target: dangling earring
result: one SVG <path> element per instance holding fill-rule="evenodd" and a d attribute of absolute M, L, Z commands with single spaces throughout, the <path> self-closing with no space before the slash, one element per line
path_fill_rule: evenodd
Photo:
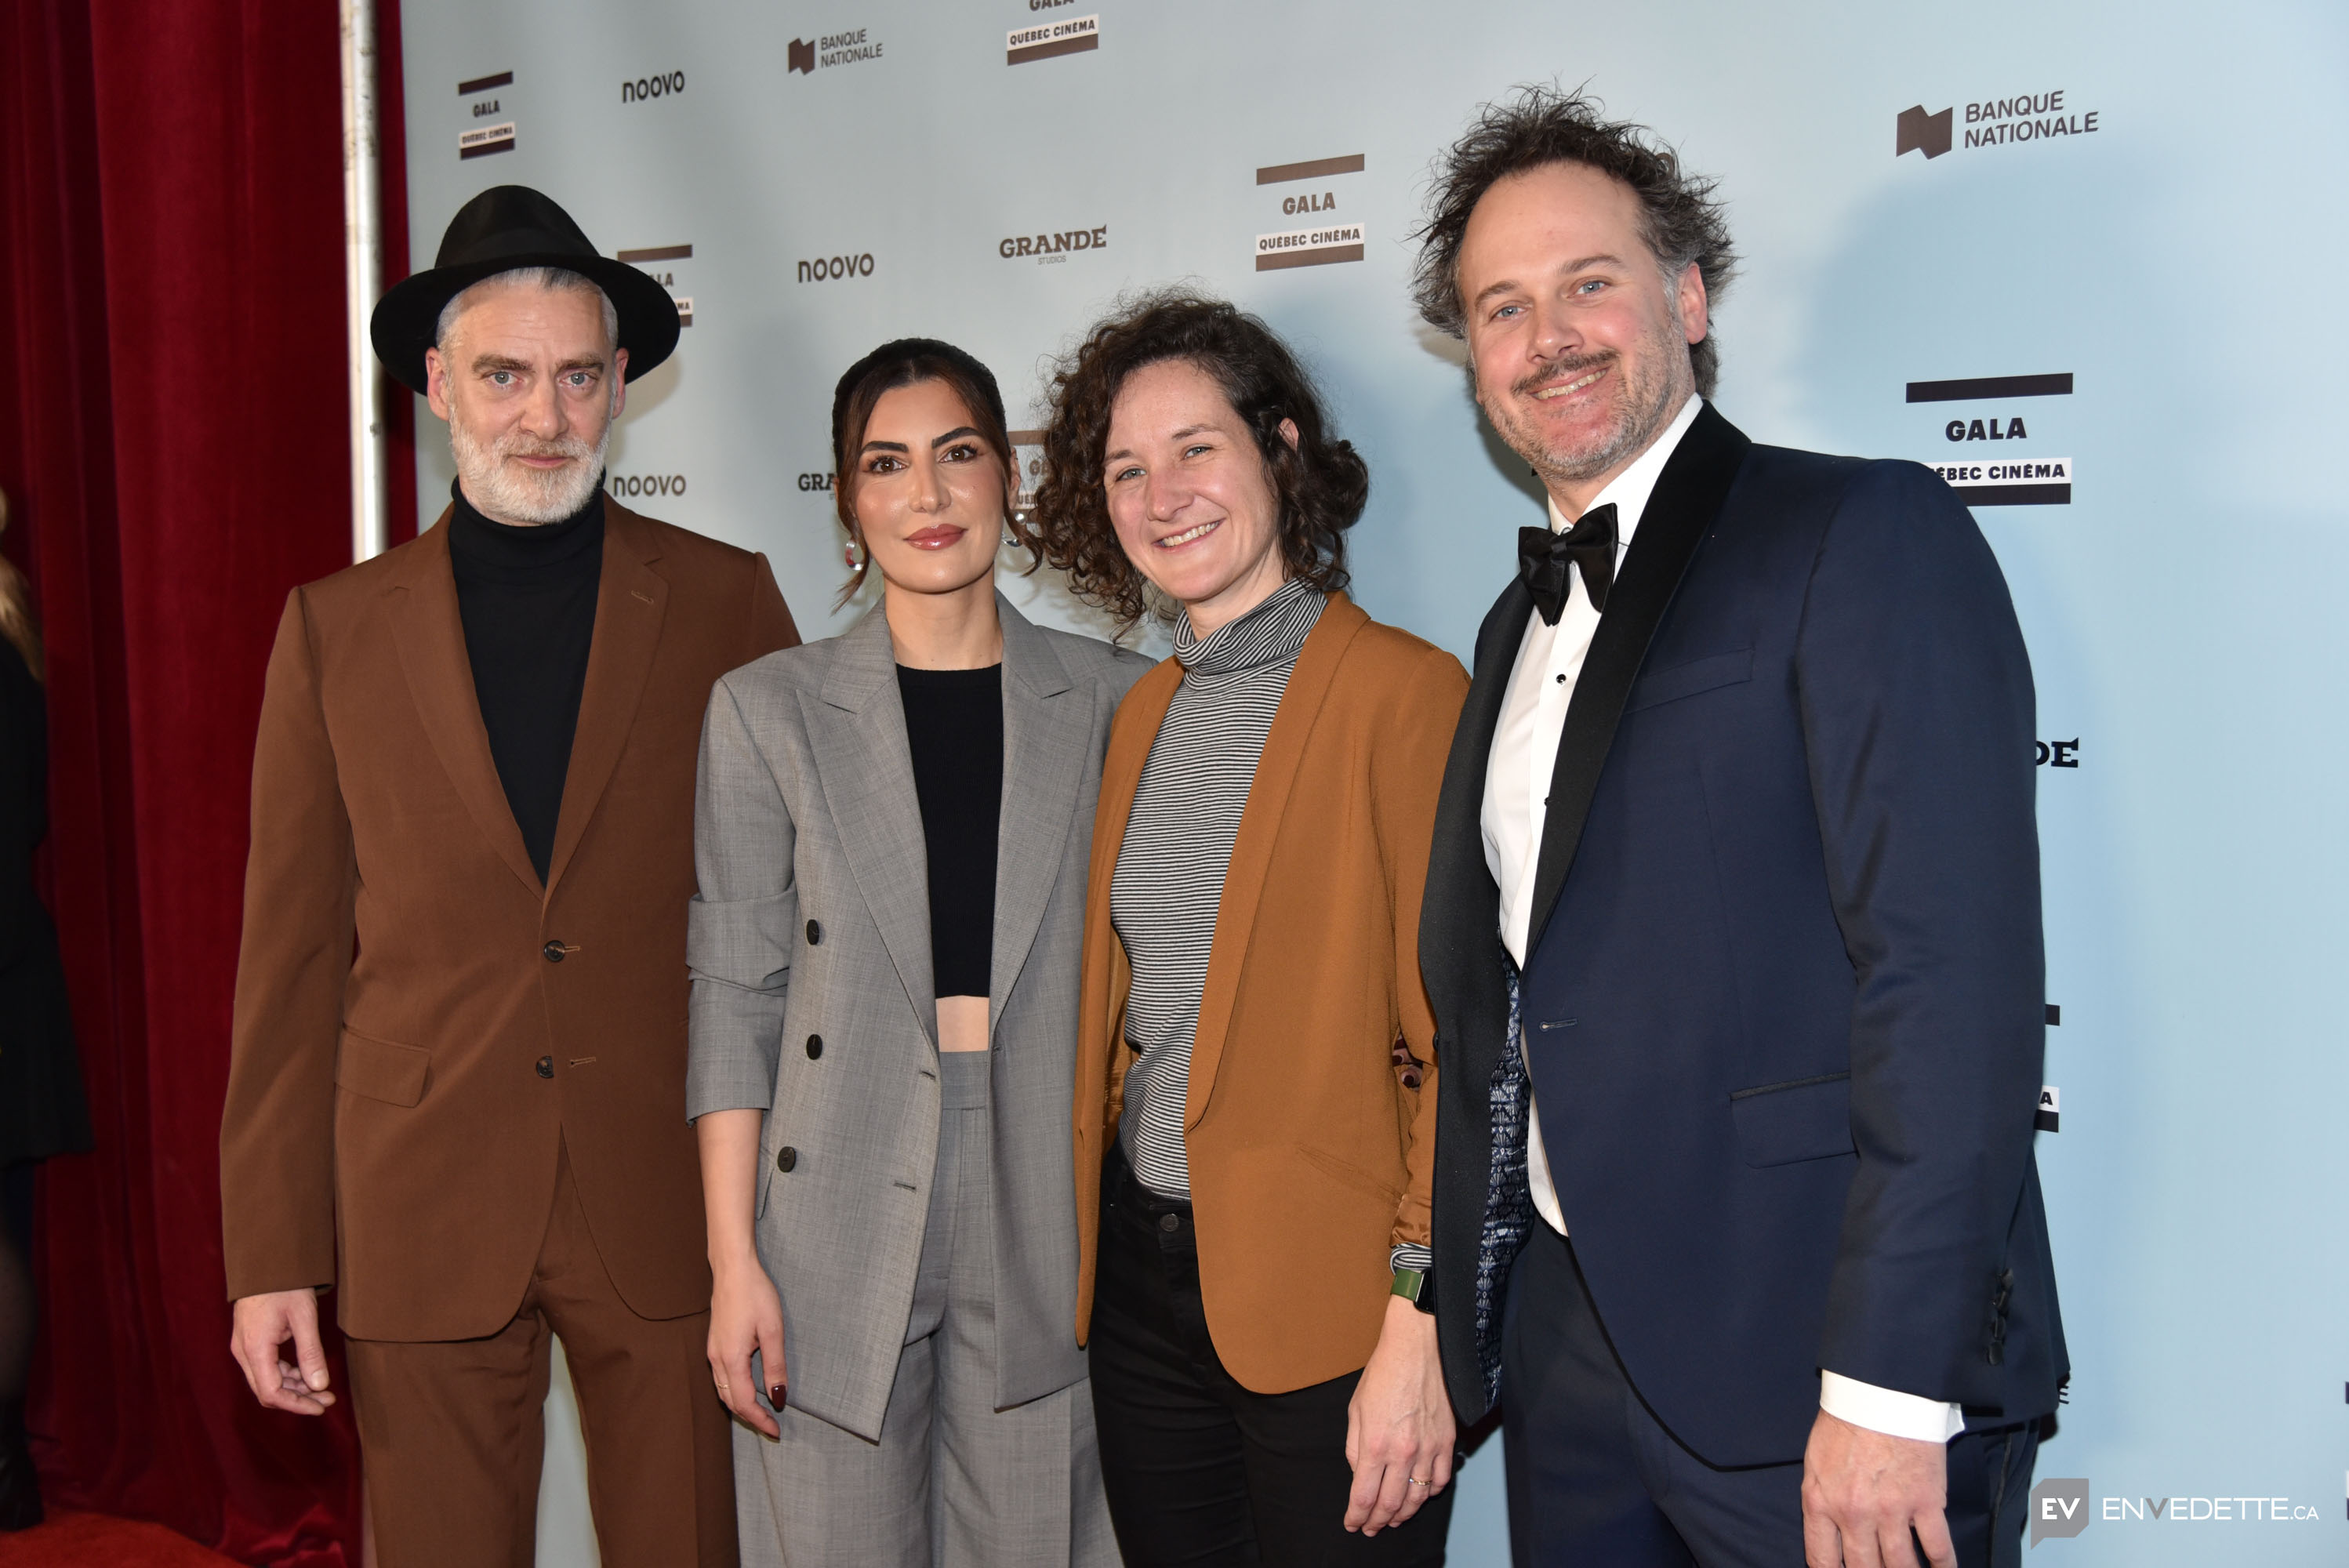
<path fill-rule="evenodd" d="M 843 556 L 845 563 L 851 570 L 858 569 L 861 564 L 859 558 L 859 540 L 853 534 L 843 548 Z"/>

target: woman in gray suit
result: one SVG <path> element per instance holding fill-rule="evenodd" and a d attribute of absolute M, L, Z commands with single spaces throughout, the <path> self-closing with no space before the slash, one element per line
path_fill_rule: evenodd
<path fill-rule="evenodd" d="M 743 1562 L 754 1565 L 1114 1564 L 1082 1352 L 1074 1336 L 1078 1246 L 1070 1126 L 1085 883 L 1095 798 L 1113 710 L 1149 661 L 1103 643 L 1033 626 L 994 589 L 999 544 L 1027 542 L 1012 510 L 1017 471 L 995 379 L 977 360 L 947 344 L 916 338 L 884 345 L 841 378 L 833 406 L 836 507 L 858 574 L 879 568 L 882 601 L 843 634 L 758 660 L 719 682 L 705 722 L 697 821 L 688 1112 L 698 1119 L 714 1281 L 709 1355 L 719 1395 L 737 1417 L 736 1470 Z"/>

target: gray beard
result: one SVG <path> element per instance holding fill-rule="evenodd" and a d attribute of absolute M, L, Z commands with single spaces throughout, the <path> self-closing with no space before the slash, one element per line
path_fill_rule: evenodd
<path fill-rule="evenodd" d="M 508 438 L 487 447 L 477 441 L 462 419 L 451 419 L 450 426 L 451 450 L 465 497 L 478 511 L 493 519 L 525 524 L 554 523 L 573 516 L 585 505 L 601 477 L 613 426 L 608 421 L 599 440 L 592 446 L 574 436 L 552 443 Z M 560 469 L 541 473 L 508 460 L 519 453 L 540 455 L 558 453 L 574 460 Z"/>

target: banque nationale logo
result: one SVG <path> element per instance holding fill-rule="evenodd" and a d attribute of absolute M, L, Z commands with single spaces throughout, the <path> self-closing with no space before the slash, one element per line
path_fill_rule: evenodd
<path fill-rule="evenodd" d="M 2247 1525 L 2319 1521 L 2325 1512 L 2315 1505 L 2275 1496 L 2094 1496 L 2087 1478 L 2051 1478 L 2036 1483 L 2029 1497 L 2029 1544 L 2034 1549 L 2043 1540 L 2077 1538 L 2093 1522 L 2119 1525 Z"/>
<path fill-rule="evenodd" d="M 871 36 L 869 28 L 859 27 L 810 40 L 794 37 L 788 42 L 786 73 L 813 74 L 820 67 L 825 68 L 882 59 L 885 54 L 883 42 Z"/>
<path fill-rule="evenodd" d="M 1956 108 L 1929 113 L 1920 103 L 1899 113 L 1896 121 L 1896 158 L 1917 150 L 1929 161 L 1952 150 L 1955 144 L 1971 150 L 2097 133 L 2100 110 L 2074 111 L 2065 109 L 2065 88 L 1966 103 L 1962 143 L 1956 142 Z"/>

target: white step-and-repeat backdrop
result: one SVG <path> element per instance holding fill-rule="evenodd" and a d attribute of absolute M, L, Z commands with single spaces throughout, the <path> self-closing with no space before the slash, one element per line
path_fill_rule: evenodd
<path fill-rule="evenodd" d="M 563 202 L 599 246 L 657 274 L 690 315 L 678 356 L 634 387 L 609 472 L 631 506 L 767 553 L 807 634 L 840 630 L 841 543 L 826 487 L 829 397 L 841 369 L 885 337 L 928 334 L 963 344 L 997 369 L 1019 427 L 1038 425 L 1039 367 L 1123 290 L 1187 278 L 1230 295 L 1292 337 L 1318 370 L 1375 480 L 1354 544 L 1359 599 L 1463 655 L 1539 502 L 1470 403 L 1457 346 L 1417 324 L 1404 285 L 1428 162 L 1478 104 L 1526 79 L 1583 84 L 1722 179 L 1746 265 L 1718 313 L 1723 411 L 1758 440 L 1935 463 L 1969 491 L 2011 582 L 2037 668 L 2051 1016 L 2041 1151 L 2076 1377 L 2038 1472 L 2085 1501 L 2042 1544 L 2056 1564 L 2337 1563 L 2349 1547 L 2349 1270 L 2344 1270 L 2349 1055 L 2343 1047 L 2349 552 L 2339 460 L 2349 342 L 2334 268 L 2349 251 L 2349 12 L 2327 3 L 1834 4 L 1239 3 L 1235 0 L 408 0 L 403 7 L 412 265 L 426 266 L 456 207 L 491 183 L 530 183 Z M 1454 1560 L 1506 1562 L 1496 1444 L 1464 1469 Z M 542 1562 L 592 1561 L 574 1439 L 557 1437 Z M 418 406 L 424 521 L 438 514 L 450 473 L 438 423 Z M 1102 627 L 1041 578 L 1017 591 L 1062 624 Z"/>

